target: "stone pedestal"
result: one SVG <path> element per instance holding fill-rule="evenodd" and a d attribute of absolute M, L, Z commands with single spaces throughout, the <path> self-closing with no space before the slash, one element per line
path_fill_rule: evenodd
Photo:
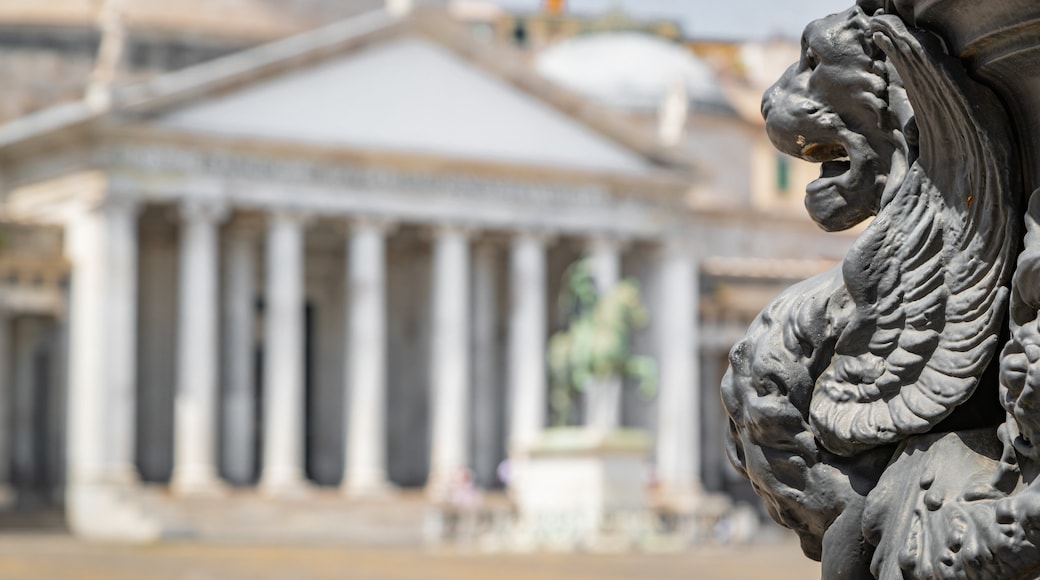
<path fill-rule="evenodd" d="M 565 547 L 577 545 L 594 545 L 600 537 L 613 533 L 625 534 L 624 520 L 637 521 L 648 508 L 647 477 L 650 438 L 640 430 L 622 429 L 607 431 L 585 428 L 554 428 L 543 431 L 525 451 L 524 456 L 514 459 L 511 493 L 518 510 L 522 525 L 533 538 L 541 538 L 556 545 L 543 547 Z"/>

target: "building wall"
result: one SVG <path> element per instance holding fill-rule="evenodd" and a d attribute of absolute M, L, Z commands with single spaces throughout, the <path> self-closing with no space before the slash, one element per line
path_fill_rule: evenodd
<path fill-rule="evenodd" d="M 306 425 L 307 472 L 311 479 L 322 486 L 339 484 L 344 468 L 345 397 L 344 388 L 346 349 L 346 257 L 344 236 L 339 232 L 317 225 L 309 231 L 305 264 L 305 283 L 310 315 L 309 344 L 308 418 Z"/>
<path fill-rule="evenodd" d="M 137 395 L 137 423 L 136 458 L 141 477 L 145 482 L 167 482 L 171 476 L 173 464 L 173 415 L 175 386 L 176 382 L 178 258 L 178 233 L 169 211 L 157 209 L 142 214 L 139 230 L 138 288 Z"/>
<path fill-rule="evenodd" d="M 12 443 L 8 455 L 10 479 L 19 508 L 32 508 L 60 504 L 63 491 L 65 464 L 65 397 L 64 378 L 65 326 L 62 321 L 51 316 L 21 315 L 6 319 L 11 339 L 10 368 L 4 369 L 10 390 L 0 395 L 8 398 L 0 408 L 8 410 L 0 425 L 6 431 L 4 438 Z"/>
<path fill-rule="evenodd" d="M 424 485 L 429 471 L 430 430 L 430 389 L 429 368 L 432 313 L 429 298 L 431 290 L 432 256 L 428 242 L 413 234 L 400 236 L 389 244 L 387 277 L 389 366 L 388 371 L 388 411 L 389 415 L 388 474 L 392 483 L 408 487 Z"/>

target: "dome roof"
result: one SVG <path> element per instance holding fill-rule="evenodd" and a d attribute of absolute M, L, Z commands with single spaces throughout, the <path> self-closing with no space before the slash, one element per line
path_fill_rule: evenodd
<path fill-rule="evenodd" d="M 616 107 L 641 110 L 656 109 L 679 81 L 683 82 L 693 109 L 701 111 L 732 112 L 731 108 L 709 66 L 679 45 L 651 35 L 637 32 L 608 32 L 583 35 L 566 40 L 545 50 L 537 57 L 536 68 L 541 75 L 588 98 Z"/>

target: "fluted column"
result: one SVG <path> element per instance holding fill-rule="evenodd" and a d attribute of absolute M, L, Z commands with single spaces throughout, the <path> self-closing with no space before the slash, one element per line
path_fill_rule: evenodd
<path fill-rule="evenodd" d="M 511 404 L 509 447 L 512 453 L 521 452 L 535 439 L 546 423 L 547 390 L 546 373 L 546 332 L 547 304 L 546 259 L 545 236 L 536 233 L 524 232 L 516 235 L 512 242 L 510 261 L 511 309 L 509 323 L 509 381 Z"/>
<path fill-rule="evenodd" d="M 181 208 L 178 327 L 178 360 L 175 404 L 174 441 L 174 468 L 170 487 L 176 494 L 217 494 L 222 488 L 217 469 L 218 344 L 218 275 L 219 223 L 226 215 L 225 206 L 208 202 L 187 201 Z"/>
<path fill-rule="evenodd" d="M 660 257 L 661 314 L 656 322 L 658 333 L 660 379 L 658 399 L 658 425 L 656 455 L 657 475 L 662 493 L 685 498 L 700 489 L 700 387 L 699 374 L 698 311 L 699 287 L 697 262 L 688 250 L 677 244 L 668 244 Z"/>
<path fill-rule="evenodd" d="M 587 387 L 585 393 L 585 425 L 591 428 L 606 431 L 614 430 L 620 425 L 621 391 L 621 378 L 611 378 L 597 381 Z M 594 237 L 589 243 L 586 256 L 591 268 L 597 292 L 601 295 L 612 290 L 620 280 L 621 260 L 621 251 L 620 240 L 609 236 Z"/>
<path fill-rule="evenodd" d="M 70 374 L 68 399 L 69 417 L 68 477 L 70 485 L 85 484 L 131 485 L 139 480 L 134 463 L 136 389 L 137 205 L 126 199 L 107 199 L 98 206 L 86 209 L 71 219 L 67 229 L 66 252 L 73 266 L 71 300 Z"/>
<path fill-rule="evenodd" d="M 10 470 L 12 442 L 11 432 L 12 418 L 11 408 L 12 394 L 12 342 L 11 338 L 12 330 L 12 318 L 7 312 L 0 310 L 0 508 L 11 504 L 14 499 Z"/>
<path fill-rule="evenodd" d="M 304 380 L 304 217 L 295 213 L 279 212 L 271 216 L 267 234 L 267 246 L 264 379 L 264 435 L 263 468 L 260 485 L 264 492 L 273 495 L 295 495 L 303 492 L 307 487 L 304 471 Z"/>
<path fill-rule="evenodd" d="M 137 250 L 137 206 L 132 200 L 116 197 L 110 192 L 98 192 L 109 196 L 99 204 L 83 208 L 68 218 L 64 248 L 72 266 L 69 319 L 69 366 L 67 403 L 68 417 L 66 460 L 65 515 L 71 531 L 80 537 L 107 540 L 131 541 L 153 540 L 161 533 L 161 526 L 153 516 L 141 510 L 131 490 L 140 480 L 135 466 L 136 402 Z"/>
<path fill-rule="evenodd" d="M 440 497 L 449 483 L 454 472 L 468 465 L 469 410 L 469 249 L 468 232 L 460 228 L 444 227 L 435 233 L 433 273 L 433 324 L 431 357 L 432 377 L 432 416 L 431 468 L 427 489 L 433 497 Z"/>
<path fill-rule="evenodd" d="M 222 462 L 225 475 L 231 483 L 241 485 L 249 483 L 256 473 L 254 444 L 256 395 L 254 369 L 257 258 L 258 232 L 248 225 L 233 224 L 229 229 L 225 246 L 225 275 L 224 302 L 222 310 L 224 325 L 224 345 L 222 352 L 225 359 L 224 387 L 223 392 L 224 401 L 222 427 Z"/>
<path fill-rule="evenodd" d="M 343 491 L 351 495 L 371 495 L 386 491 L 388 487 L 386 471 L 387 418 L 386 367 L 387 340 L 386 319 L 386 269 L 385 240 L 388 224 L 367 220 L 354 223 L 350 231 L 347 250 L 349 258 L 347 286 L 349 310 L 347 351 L 347 408 L 348 412 L 345 469 Z"/>
<path fill-rule="evenodd" d="M 105 204 L 107 227 L 107 290 L 106 295 L 110 325 L 102 328 L 103 340 L 109 340 L 109 377 L 111 393 L 107 403 L 113 407 L 114 416 L 109 426 L 110 459 L 114 475 L 123 482 L 135 483 L 139 480 L 135 462 L 136 428 L 136 371 L 137 317 L 138 219 L 140 208 L 132 201 L 113 200 Z"/>

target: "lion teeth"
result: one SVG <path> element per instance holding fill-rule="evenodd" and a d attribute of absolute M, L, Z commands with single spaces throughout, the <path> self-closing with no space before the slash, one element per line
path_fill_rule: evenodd
<path fill-rule="evenodd" d="M 845 159 L 849 157 L 847 150 L 840 143 L 812 143 L 802 148 L 800 157 L 813 162 L 824 162 Z"/>

